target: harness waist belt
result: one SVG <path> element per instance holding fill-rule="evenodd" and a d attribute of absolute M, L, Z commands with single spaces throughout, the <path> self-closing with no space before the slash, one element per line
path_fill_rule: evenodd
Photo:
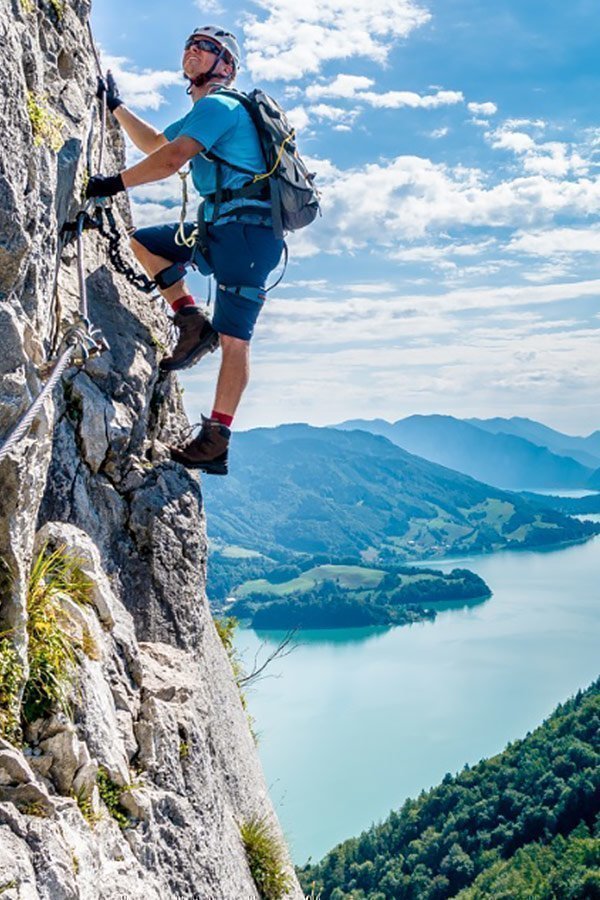
<path fill-rule="evenodd" d="M 263 181 L 259 182 L 251 183 L 237 189 L 225 188 L 210 194 L 205 195 L 205 200 L 213 204 L 218 201 L 219 204 L 229 202 L 234 199 L 245 198 L 261 199 L 267 201 L 270 199 L 270 192 L 268 184 Z"/>

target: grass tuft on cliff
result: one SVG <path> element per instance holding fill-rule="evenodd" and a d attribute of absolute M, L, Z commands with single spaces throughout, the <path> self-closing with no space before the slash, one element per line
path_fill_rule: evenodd
<path fill-rule="evenodd" d="M 292 882 L 286 867 L 285 851 L 278 838 L 274 833 L 266 818 L 255 815 L 241 823 L 240 833 L 245 850 L 249 867 L 256 886 L 262 900 L 283 900 L 291 887 Z"/>
<path fill-rule="evenodd" d="M 27 626 L 29 642 L 28 652 L 29 664 L 29 674 L 23 697 L 23 716 L 29 722 L 46 714 L 56 707 L 68 713 L 68 697 L 73 681 L 77 654 L 82 648 L 77 638 L 73 635 L 70 619 L 61 604 L 61 596 L 66 596 L 79 605 L 89 605 L 92 583 L 80 568 L 80 560 L 68 553 L 66 547 L 62 546 L 50 552 L 45 544 L 34 562 L 29 580 L 27 603 L 28 621 Z"/>
<path fill-rule="evenodd" d="M 19 702 L 19 693 L 23 675 L 23 668 L 19 661 L 17 653 L 8 635 L 0 637 L 0 736 L 14 743 L 20 741 Z"/>

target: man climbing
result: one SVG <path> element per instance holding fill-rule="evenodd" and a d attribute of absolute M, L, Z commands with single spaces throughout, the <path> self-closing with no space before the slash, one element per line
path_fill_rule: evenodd
<path fill-rule="evenodd" d="M 231 423 L 249 379 L 249 343 L 265 298 L 266 279 L 280 260 L 284 244 L 274 231 L 268 182 L 253 177 L 266 171 L 258 134 L 247 109 L 234 97 L 218 90 L 233 83 L 240 64 L 240 50 L 235 36 L 216 25 L 196 28 L 184 45 L 183 70 L 193 105 L 189 113 L 160 132 L 130 111 L 123 103 L 111 75 L 100 89 L 107 92 L 107 105 L 135 145 L 147 155 L 146 159 L 114 176 L 94 176 L 88 182 L 86 197 L 110 197 L 125 189 L 164 179 L 190 163 L 193 182 L 204 201 L 199 214 L 197 242 L 190 239 L 195 226 L 187 222 L 179 235 L 177 224 L 136 229 L 131 240 L 132 250 L 148 274 L 157 280 L 162 295 L 172 308 L 179 336 L 172 355 L 161 360 L 160 368 L 168 372 L 189 367 L 220 344 L 222 356 L 211 417 L 203 417 L 199 436 L 182 446 L 170 448 L 172 458 L 186 466 L 214 474 L 227 475 Z M 205 275 L 212 271 L 218 284 L 212 325 L 195 304 L 182 276 L 194 253 L 193 261 Z"/>

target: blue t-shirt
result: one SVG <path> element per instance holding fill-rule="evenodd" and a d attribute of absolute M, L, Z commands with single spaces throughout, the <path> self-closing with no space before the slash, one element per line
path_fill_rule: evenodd
<path fill-rule="evenodd" d="M 198 141 L 208 151 L 252 173 L 265 173 L 265 166 L 257 132 L 248 112 L 239 101 L 230 96 L 215 93 L 197 100 L 188 114 L 167 127 L 163 133 L 170 142 L 180 136 L 188 136 Z M 190 160 L 193 183 L 201 197 L 216 191 L 216 164 L 199 153 Z M 251 175 L 239 172 L 222 163 L 222 188 L 239 188 L 251 181 Z M 259 201 L 253 198 L 241 198 L 220 204 L 217 222 L 223 213 L 238 207 L 250 205 L 270 209 L 270 201 Z M 265 221 L 264 215 L 253 215 L 249 213 L 237 220 L 249 222 Z M 205 205 L 205 221 L 211 221 L 213 216 L 213 204 L 207 201 Z"/>

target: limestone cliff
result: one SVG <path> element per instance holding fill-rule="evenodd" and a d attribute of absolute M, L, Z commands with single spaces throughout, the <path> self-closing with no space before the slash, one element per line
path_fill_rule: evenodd
<path fill-rule="evenodd" d="M 163 309 L 110 270 L 104 241 L 93 230 L 85 233 L 85 268 L 91 321 L 101 329 L 111 349 L 80 367 L 69 368 L 25 438 L 0 463 L 0 633 L 5 669 L 0 655 L 0 687 L 12 673 L 18 705 L 31 672 L 28 588 L 33 561 L 57 549 L 74 560 L 89 589 L 90 602 L 80 606 L 65 592 L 58 595 L 61 619 L 78 648 L 75 677 L 67 706 L 21 720 L 23 731 L 0 741 L 0 892 L 3 898 L 201 898 L 205 900 L 254 900 L 259 897 L 240 835 L 240 825 L 253 818 L 266 821 L 272 833 L 281 838 L 227 654 L 217 634 L 204 595 L 206 544 L 200 485 L 191 474 L 166 459 L 163 448 L 186 428 L 176 377 L 158 378 L 157 348 L 169 341 Z M 0 443 L 42 388 L 45 362 L 52 358 L 65 328 L 76 319 L 79 299 L 75 246 L 60 237 L 62 227 L 77 213 L 88 152 L 97 158 L 99 133 L 93 56 L 87 28 L 90 4 L 77 0 L 0 0 L 2 153 L 0 167 Z M 106 171 L 115 171 L 124 159 L 120 133 L 109 130 Z M 292 874 L 289 897 L 303 896 Z M 122 221 L 128 222 L 129 211 L 125 200 L 118 205 Z"/>

